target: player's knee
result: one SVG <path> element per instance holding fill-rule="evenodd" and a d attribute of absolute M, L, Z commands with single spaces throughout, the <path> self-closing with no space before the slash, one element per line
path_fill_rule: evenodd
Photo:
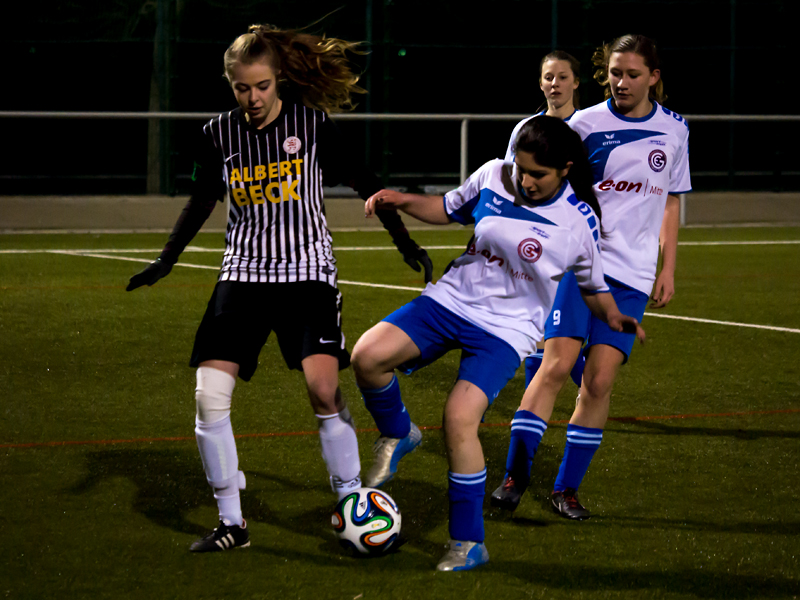
<path fill-rule="evenodd" d="M 446 435 L 450 438 L 455 437 L 461 439 L 465 439 L 473 437 L 477 435 L 477 430 L 480 423 L 481 415 L 465 406 L 447 406 L 444 414 L 443 423 Z"/>
<path fill-rule="evenodd" d="M 235 384 L 235 378 L 223 371 L 209 367 L 198 367 L 197 372 L 197 385 L 195 394 L 198 423 L 211 424 L 222 420 L 230 415 L 232 394 Z"/>
<path fill-rule="evenodd" d="M 540 368 L 541 374 L 546 385 L 555 386 L 559 388 L 562 386 L 568 377 L 574 365 L 574 361 L 558 356 L 546 357 Z"/>
<path fill-rule="evenodd" d="M 340 396 L 337 380 L 333 382 L 319 381 L 314 383 L 308 387 L 309 400 L 315 411 L 330 414 L 337 412 L 337 400 Z"/>
<path fill-rule="evenodd" d="M 369 383 L 380 373 L 380 365 L 369 345 L 370 344 L 362 344 L 360 339 L 352 351 L 351 358 L 351 362 L 357 382 L 361 385 L 365 383 Z"/>
<path fill-rule="evenodd" d="M 607 402 L 610 397 L 614 381 L 614 375 L 602 372 L 594 372 L 590 373 L 584 372 L 582 384 L 581 403 L 582 401 L 597 403 Z"/>

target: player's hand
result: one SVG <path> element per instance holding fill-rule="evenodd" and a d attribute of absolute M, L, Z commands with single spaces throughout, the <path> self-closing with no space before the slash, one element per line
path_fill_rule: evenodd
<path fill-rule="evenodd" d="M 654 286 L 652 294 L 650 298 L 651 302 L 648 308 L 656 309 L 665 307 L 669 303 L 675 292 L 674 281 L 674 276 L 662 271 L 657 277 Z"/>
<path fill-rule="evenodd" d="M 617 316 L 609 317 L 608 325 L 613 330 L 624 333 L 635 334 L 638 341 L 642 344 L 644 344 L 646 340 L 646 333 L 639 323 L 637 319 L 621 313 L 620 312 Z"/>
<path fill-rule="evenodd" d="M 365 216 L 370 217 L 374 216 L 376 210 L 381 209 L 397 209 L 403 202 L 402 193 L 394 190 L 389 190 L 383 189 L 369 197 L 365 203 Z"/>
<path fill-rule="evenodd" d="M 173 265 L 158 258 L 139 273 L 131 277 L 128 285 L 125 291 L 131 291 L 144 285 L 152 286 L 156 282 L 170 273 Z"/>
<path fill-rule="evenodd" d="M 406 234 L 404 237 L 394 240 L 398 249 L 403 256 L 404 261 L 413 269 L 419 273 L 424 267 L 424 282 L 428 283 L 432 281 L 433 267 L 432 262 L 426 251 L 418 245 Z"/>

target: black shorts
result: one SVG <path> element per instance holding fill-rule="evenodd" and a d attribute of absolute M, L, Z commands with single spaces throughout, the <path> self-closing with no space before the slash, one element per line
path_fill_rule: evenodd
<path fill-rule="evenodd" d="M 280 350 L 289 369 L 302 370 L 301 360 L 316 353 L 338 357 L 340 370 L 350 365 L 350 358 L 341 329 L 342 296 L 338 289 L 324 282 L 310 281 L 287 283 L 249 283 L 224 281 L 217 283 L 195 338 L 190 365 L 194 367 L 207 360 L 220 360 L 238 363 L 240 379 L 249 381 L 257 367 L 259 354 L 272 330 L 276 333 Z"/>

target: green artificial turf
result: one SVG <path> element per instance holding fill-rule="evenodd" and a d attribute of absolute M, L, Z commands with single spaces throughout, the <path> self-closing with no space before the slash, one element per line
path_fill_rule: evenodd
<path fill-rule="evenodd" d="M 800 593 L 800 390 L 800 245 L 683 245 L 679 247 L 675 298 L 664 311 L 649 311 L 643 322 L 649 337 L 619 374 L 603 443 L 579 492 L 593 519 L 575 524 L 553 514 L 546 502 L 559 465 L 576 390 L 571 381 L 565 386 L 535 460 L 532 485 L 512 518 L 486 507 L 486 542 L 492 560 L 485 566 L 468 573 L 438 573 L 434 569 L 447 544 L 447 466 L 440 426 L 443 402 L 458 369 L 455 352 L 400 383 L 411 418 L 424 429 L 424 441 L 385 488 L 402 508 L 404 544 L 397 553 L 373 559 L 354 559 L 339 548 L 329 523 L 334 504 L 301 374 L 286 370 L 274 339 L 265 346 L 254 380 L 236 385 L 232 420 L 248 485 L 241 498 L 253 541 L 250 548 L 213 555 L 191 555 L 187 545 L 216 524 L 216 510 L 194 442 L 194 371 L 186 366 L 195 331 L 213 287 L 223 245 L 222 235 L 201 233 L 191 245 L 220 251 L 186 253 L 181 262 L 210 268 L 177 267 L 154 287 L 124 292 L 127 279 L 146 264 L 112 257 L 153 259 L 165 235 L 0 235 L 0 250 L 154 250 L 110 253 L 104 258 L 47 252 L 0 254 L 0 540 L 0 598 L 459 598 L 796 598 Z M 384 232 L 335 233 L 341 281 L 423 288 L 422 276 L 408 269 Z M 418 292 L 342 283 L 345 332 L 350 349 L 359 335 Z M 481 436 L 488 467 L 487 495 L 503 477 L 509 424 L 525 383 L 521 369 L 489 409 Z M 800 230 L 789 228 L 683 230 L 682 242 L 800 240 Z M 370 465 L 374 426 L 360 399 L 351 370 L 341 372 L 341 387 L 359 428 L 362 464 Z M 412 231 L 420 245 L 465 247 L 470 231 Z M 430 250 L 438 276 L 460 250 Z M 660 318 L 657 313 L 724 322 L 720 323 Z M 751 324 L 792 329 L 783 331 L 746 327 Z M 345 250 L 365 246 L 387 247 L 379 250 Z"/>

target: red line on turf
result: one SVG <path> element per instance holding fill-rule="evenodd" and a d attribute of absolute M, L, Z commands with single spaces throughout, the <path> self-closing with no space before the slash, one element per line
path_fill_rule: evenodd
<path fill-rule="evenodd" d="M 60 441 L 25 443 L 8 443 L 0 444 L 0 448 L 27 448 L 50 447 L 82 445 L 101 445 L 179 441 L 195 441 L 195 436 L 144 438 L 107 440 Z M 621 422 L 699 418 L 708 418 L 731 417 L 795 413 L 800 413 L 800 408 L 796 409 L 788 409 L 719 413 L 709 413 L 623 417 L 609 417 L 608 421 Z M 281 432 L 238 434 L 233 437 L 238 439 L 318 435 L 318 431 L 298 431 L 294 432 Z M 480 427 L 510 427 L 511 423 L 483 423 Z M 419 426 L 423 430 L 436 430 L 441 429 L 441 425 L 434 425 L 430 426 Z M 372 432 L 377 432 L 377 428 L 362 428 L 357 430 L 359 433 Z M 548 424 L 566 424 L 570 420 L 553 420 Z"/>

